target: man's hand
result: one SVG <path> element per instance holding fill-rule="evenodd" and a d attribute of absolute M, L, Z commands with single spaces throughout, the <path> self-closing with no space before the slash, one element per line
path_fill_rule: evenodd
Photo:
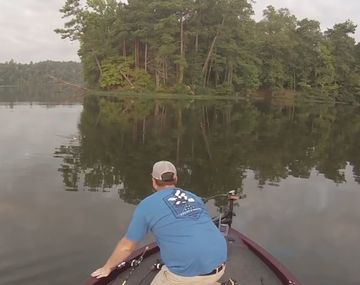
<path fill-rule="evenodd" d="M 136 247 L 137 243 L 134 241 L 128 240 L 128 239 L 124 237 L 118 243 L 112 254 L 104 266 L 98 269 L 91 274 L 91 276 L 97 278 L 97 279 L 105 277 L 107 277 L 112 271 L 114 269 L 132 253 Z"/>
<path fill-rule="evenodd" d="M 111 268 L 103 267 L 98 269 L 92 273 L 91 272 L 91 276 L 97 278 L 97 279 L 101 278 L 106 277 L 110 274 L 112 270 Z"/>

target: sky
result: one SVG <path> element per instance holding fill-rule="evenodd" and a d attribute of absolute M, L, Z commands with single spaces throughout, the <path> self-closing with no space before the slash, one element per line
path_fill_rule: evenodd
<path fill-rule="evenodd" d="M 16 62 L 27 63 L 31 61 L 36 62 L 46 60 L 71 61 L 69 60 L 80 61 L 77 52 L 79 46 L 78 43 L 67 40 L 62 40 L 60 36 L 54 32 L 54 29 L 63 27 L 64 22 L 61 18 L 62 14 L 59 12 L 66 0 L 0 0 L 0 62 L 5 62 L 12 59 Z"/>
<path fill-rule="evenodd" d="M 58 11 L 63 5 L 66 0 L 0 0 L 0 62 L 10 61 L 12 59 L 16 62 L 27 63 L 31 61 L 36 62 L 46 60 L 70 61 L 68 60 L 79 61 L 77 53 L 79 46 L 77 42 L 71 42 L 68 40 L 62 40 L 59 35 L 54 33 L 54 29 L 63 27 L 64 22 L 61 18 L 62 14 Z M 337 0 L 257 0 L 253 6 L 255 13 L 255 20 L 261 20 L 262 12 L 268 5 L 273 5 L 276 9 L 283 8 L 287 8 L 299 19 L 307 18 L 317 20 L 320 22 L 323 29 L 331 28 L 336 23 L 344 22 L 348 19 L 359 25 L 358 31 L 355 36 L 356 40 L 360 42 L 360 0 L 349 0 L 345 1 Z"/>

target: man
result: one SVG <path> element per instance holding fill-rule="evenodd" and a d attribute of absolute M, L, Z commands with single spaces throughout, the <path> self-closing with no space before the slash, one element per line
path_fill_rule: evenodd
<path fill-rule="evenodd" d="M 177 172 L 175 167 L 170 161 L 160 161 L 154 164 L 152 172 L 152 183 L 155 193 L 144 199 L 137 207 L 125 236 L 121 239 L 110 257 L 103 267 L 95 271 L 91 275 L 96 278 L 107 277 L 112 270 L 132 253 L 138 244 L 148 233 L 152 232 L 160 249 L 161 259 L 165 264 L 150 285 L 192 285 L 201 284 L 206 285 L 221 284 L 217 282 L 224 273 L 227 256 L 227 247 L 225 239 L 212 221 L 204 204 L 201 199 L 192 193 L 176 187 L 177 179 Z M 235 284 L 231 279 L 223 284 Z"/>

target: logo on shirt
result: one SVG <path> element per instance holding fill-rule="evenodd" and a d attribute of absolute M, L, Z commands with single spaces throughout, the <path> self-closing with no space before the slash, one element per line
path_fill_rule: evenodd
<path fill-rule="evenodd" d="M 178 218 L 189 218 L 197 219 L 199 218 L 202 211 L 202 207 L 200 203 L 198 202 L 193 198 L 188 196 L 188 194 L 184 191 L 180 189 L 176 189 L 169 195 L 164 198 L 163 198 L 165 202 L 172 211 L 175 217 Z"/>

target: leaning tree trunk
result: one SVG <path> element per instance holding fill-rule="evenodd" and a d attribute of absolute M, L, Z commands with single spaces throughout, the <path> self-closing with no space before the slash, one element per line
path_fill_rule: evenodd
<path fill-rule="evenodd" d="M 100 62 L 95 52 L 96 51 L 93 51 L 93 55 L 99 71 L 100 79 L 103 77 L 103 73 Z"/>
<path fill-rule="evenodd" d="M 212 71 L 213 61 L 213 59 L 210 63 L 207 73 L 205 75 L 203 83 L 203 87 L 206 87 L 208 84 L 210 80 L 211 73 Z M 217 76 L 218 78 L 217 72 L 215 72 L 215 87 L 217 87 Z"/>
<path fill-rule="evenodd" d="M 214 50 L 215 45 L 218 38 L 220 34 L 221 29 L 224 24 L 225 19 L 223 18 L 222 22 L 219 28 L 218 29 L 216 34 L 209 49 L 209 51 L 207 57 L 203 66 L 202 72 L 204 77 L 206 78 L 207 76 L 208 71 L 209 67 L 209 63 Z"/>

